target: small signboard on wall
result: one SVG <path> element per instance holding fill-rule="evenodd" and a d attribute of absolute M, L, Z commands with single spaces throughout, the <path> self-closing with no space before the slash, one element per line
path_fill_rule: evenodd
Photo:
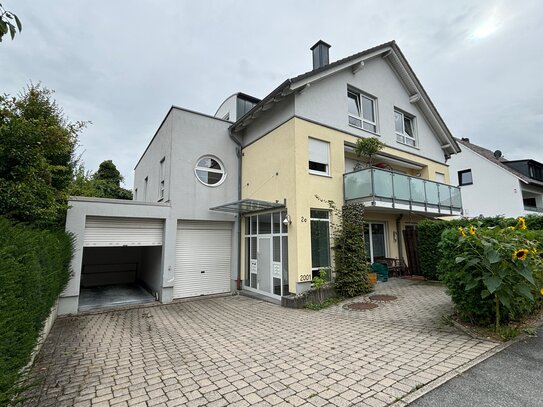
<path fill-rule="evenodd" d="M 250 272 L 254 274 L 258 273 L 257 272 L 257 260 L 251 260 L 250 265 Z"/>
<path fill-rule="evenodd" d="M 273 262 L 273 270 L 272 275 L 273 273 L 273 278 L 281 278 L 281 263 L 279 262 Z"/>

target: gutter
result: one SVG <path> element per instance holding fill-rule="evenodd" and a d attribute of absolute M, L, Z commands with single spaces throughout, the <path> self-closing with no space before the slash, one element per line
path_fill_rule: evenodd
<path fill-rule="evenodd" d="M 241 162 L 242 154 L 242 144 L 233 134 L 232 126 L 229 129 L 229 136 L 233 142 L 237 145 L 236 150 L 236 155 L 238 158 L 238 201 L 241 200 L 241 186 L 242 180 L 241 176 L 242 168 L 242 160 Z M 238 215 L 238 260 L 237 281 L 236 279 L 237 286 L 237 290 L 241 290 L 241 215 Z"/>

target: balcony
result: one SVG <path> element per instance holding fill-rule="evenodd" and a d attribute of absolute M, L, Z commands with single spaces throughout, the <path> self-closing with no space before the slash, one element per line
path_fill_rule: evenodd
<path fill-rule="evenodd" d="M 372 168 L 344 174 L 344 196 L 345 202 L 356 200 L 369 203 L 375 207 L 409 211 L 438 216 L 462 215 L 462 202 L 460 188 L 432 181 L 397 173 L 387 170 Z"/>

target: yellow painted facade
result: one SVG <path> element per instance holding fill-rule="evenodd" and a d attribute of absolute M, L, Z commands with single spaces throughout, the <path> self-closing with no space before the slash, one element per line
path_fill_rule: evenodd
<path fill-rule="evenodd" d="M 289 292 L 296 292 L 296 285 L 301 275 L 311 274 L 311 248 L 310 209 L 329 209 L 327 204 L 318 199 L 316 195 L 323 200 L 332 200 L 340 207 L 343 203 L 343 175 L 345 171 L 345 143 L 356 143 L 356 137 L 348 134 L 309 122 L 299 118 L 293 118 L 279 127 L 243 149 L 242 168 L 242 199 L 256 199 L 273 202 L 286 202 L 287 210 L 292 222 L 288 229 L 289 255 L 288 263 L 289 273 Z M 329 176 L 315 175 L 308 172 L 308 141 L 310 137 L 329 143 Z M 387 245 L 387 253 L 389 257 L 398 257 L 398 250 L 396 222 L 400 213 L 381 211 L 373 208 L 365 213 L 365 220 L 382 222 L 386 224 Z M 389 147 L 384 147 L 383 152 L 417 163 L 424 168 L 420 172 L 421 178 L 435 180 L 437 172 L 445 175 L 445 181 L 449 182 L 448 166 Z M 415 223 L 422 217 L 406 214 L 401 219 L 401 230 L 406 224 Z M 242 239 L 242 259 L 245 259 L 245 239 Z M 245 265 L 247 261 L 242 261 L 242 276 L 246 275 Z"/>

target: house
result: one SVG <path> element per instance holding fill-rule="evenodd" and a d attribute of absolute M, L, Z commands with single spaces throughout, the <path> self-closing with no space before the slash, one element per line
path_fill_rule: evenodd
<path fill-rule="evenodd" d="M 462 152 L 449 160 L 451 176 L 457 177 L 457 184 L 462 190 L 464 215 L 470 217 L 481 216 L 496 216 L 515 217 L 523 215 L 543 213 L 543 164 L 531 159 L 510 161 L 505 158 L 499 150 L 493 151 L 474 144 L 467 137 L 457 140 L 462 147 Z"/>
<path fill-rule="evenodd" d="M 306 291 L 320 268 L 333 268 L 329 224 L 335 220 L 325 201 L 331 200 L 340 205 L 351 202 L 365 202 L 367 252 L 372 261 L 378 257 L 405 258 L 404 230 L 413 229 L 421 218 L 462 214 L 460 188 L 450 185 L 447 160 L 461 149 L 395 42 L 389 42 L 329 64 L 329 45 L 320 40 L 312 48 L 313 70 L 286 80 L 262 100 L 239 92 L 227 98 L 211 116 L 172 106 L 135 168 L 134 197 L 133 202 L 75 197 L 71 199 L 66 228 L 75 235 L 76 253 L 72 262 L 74 275 L 60 300 L 60 313 L 74 313 L 82 308 L 81 297 L 108 285 L 137 284 L 151 298 L 166 303 L 176 299 L 245 289 L 277 299 L 284 295 Z M 387 145 L 373 160 L 376 166 L 361 165 L 354 152 L 355 141 L 364 137 L 377 137 Z"/>

